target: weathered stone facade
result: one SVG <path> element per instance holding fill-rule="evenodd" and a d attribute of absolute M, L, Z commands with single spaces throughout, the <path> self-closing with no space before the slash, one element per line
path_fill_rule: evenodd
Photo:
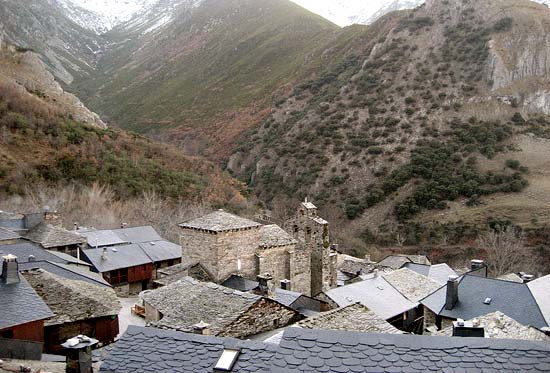
<path fill-rule="evenodd" d="M 298 246 L 298 250 L 303 250 L 305 256 L 309 256 L 310 260 L 310 278 L 311 290 L 310 295 L 316 295 L 324 291 L 336 286 L 336 254 L 331 254 L 329 228 L 328 222 L 321 218 L 317 214 L 317 208 L 310 202 L 306 201 L 299 206 L 296 216 L 286 222 L 284 228 L 290 234 L 299 242 Z"/>
<path fill-rule="evenodd" d="M 198 262 L 211 274 L 214 282 L 221 283 L 234 273 L 254 281 L 258 275 L 270 274 L 276 287 L 280 287 L 283 280 L 287 280 L 287 289 L 312 296 L 324 290 L 336 286 L 336 256 L 331 255 L 330 249 L 328 223 L 317 216 L 316 209 L 310 202 L 302 203 L 296 217 L 287 223 L 284 230 L 275 225 L 263 225 L 222 211 L 218 211 L 186 223 L 181 224 L 181 243 L 184 263 Z"/>

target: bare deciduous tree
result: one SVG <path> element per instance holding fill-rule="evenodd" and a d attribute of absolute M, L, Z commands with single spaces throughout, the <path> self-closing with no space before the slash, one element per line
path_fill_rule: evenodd
<path fill-rule="evenodd" d="M 498 277 L 508 273 L 517 273 L 521 271 L 529 271 L 533 269 L 536 263 L 529 249 L 525 247 L 525 238 L 523 232 L 514 227 L 510 226 L 499 231 L 489 231 L 477 239 L 478 247 L 485 251 L 490 274 L 495 277 Z"/>

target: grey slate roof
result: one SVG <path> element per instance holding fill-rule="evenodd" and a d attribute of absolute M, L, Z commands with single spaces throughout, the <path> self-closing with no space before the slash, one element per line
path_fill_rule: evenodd
<path fill-rule="evenodd" d="M 107 281 L 106 282 L 100 274 L 90 271 L 90 268 L 86 266 L 79 266 L 72 264 L 59 263 L 48 261 L 33 261 L 35 262 L 19 263 L 19 269 L 22 270 L 38 269 L 39 268 L 62 277 L 72 280 L 86 281 L 92 284 L 108 287 L 112 287 Z"/>
<path fill-rule="evenodd" d="M 69 263 L 69 261 L 64 259 L 59 256 L 53 254 L 46 250 L 42 248 L 37 244 L 26 240 L 19 240 L 16 244 L 6 245 L 0 245 L 0 256 L 11 254 L 17 256 L 19 264 L 25 263 L 29 261 L 29 256 L 34 256 L 34 260 L 39 261 L 49 261 L 61 263 Z M 0 274 L 2 270 L 0 265 Z"/>
<path fill-rule="evenodd" d="M 113 289 L 98 285 L 94 285 L 84 281 L 72 280 L 50 273 L 42 269 L 32 269 L 30 270 L 21 272 L 36 292 L 44 301 L 55 315 L 44 322 L 46 326 L 54 325 L 100 317 L 117 315 L 121 308 L 119 301 Z"/>
<path fill-rule="evenodd" d="M 532 327 L 523 325 L 498 311 L 490 314 L 481 316 L 476 318 L 484 329 L 486 338 L 509 339 L 515 339 L 539 341 L 550 341 L 550 337 L 546 335 L 542 332 Z M 453 332 L 453 327 L 451 326 L 436 333 L 436 335 L 447 336 L 452 336 Z"/>
<path fill-rule="evenodd" d="M 527 285 L 513 282 L 470 275 L 464 275 L 460 280 L 458 288 L 458 302 L 452 310 L 445 310 L 446 286 L 444 286 L 432 294 L 420 301 L 423 304 L 436 314 L 454 319 L 462 318 L 466 320 L 499 311 L 524 325 L 530 325 L 539 328 L 548 326 L 538 305 Z M 486 298 L 492 299 L 490 304 L 483 304 Z"/>
<path fill-rule="evenodd" d="M 6 228 L 4 228 L 0 226 L 0 241 L 11 240 L 17 239 L 21 237 L 20 236 L 14 232 Z"/>
<path fill-rule="evenodd" d="M 523 280 L 518 274 L 514 273 L 509 273 L 498 277 L 498 279 L 503 280 L 520 283 L 523 283 Z"/>
<path fill-rule="evenodd" d="M 412 302 L 400 293 L 381 276 L 370 275 L 365 280 L 326 291 L 325 294 L 339 306 L 342 307 L 359 302 L 370 309 L 385 320 L 387 320 L 393 317 L 416 307 L 418 303 Z"/>
<path fill-rule="evenodd" d="M 164 240 L 156 231 L 152 226 L 141 226 L 139 227 L 130 227 L 118 229 L 113 229 L 112 232 L 116 235 L 122 240 L 131 243 L 141 243 L 159 241 Z"/>
<path fill-rule="evenodd" d="M 275 295 L 274 300 L 288 307 L 289 307 L 301 297 L 304 296 L 300 293 L 282 289 L 280 288 L 275 288 Z"/>
<path fill-rule="evenodd" d="M 414 372 L 437 371 L 476 372 L 485 371 L 489 372 L 506 371 L 526 372 L 535 371 L 550 371 L 550 345 L 538 342 L 488 339 L 484 338 L 456 338 L 390 334 L 369 334 L 365 333 L 287 328 L 280 343 L 270 371 L 274 373 L 311 372 Z"/>
<path fill-rule="evenodd" d="M 241 353 L 232 372 L 266 372 L 277 373 L 308 372 L 423 372 L 427 371 L 472 372 L 488 372 L 509 371 L 520 372 L 550 371 L 550 345 L 539 342 L 477 338 L 457 338 L 394 334 L 374 334 L 354 332 L 292 328 L 285 329 L 280 345 L 196 335 L 134 326 L 130 326 L 121 339 L 109 347 L 100 369 L 102 373 L 189 372 L 211 372 L 224 349 L 240 349 Z"/>
<path fill-rule="evenodd" d="M 131 243 L 121 238 L 111 230 L 80 230 L 76 232 L 82 236 L 86 238 L 88 245 L 93 248 L 97 247 L 118 245 Z"/>
<path fill-rule="evenodd" d="M 240 354 L 232 371 L 238 373 L 267 372 L 275 354 L 277 347 L 273 345 L 257 342 L 197 335 L 159 329 L 130 326 L 126 332 L 115 344 L 108 347 L 109 351 L 99 371 L 105 373 L 117 373 L 121 372 L 132 373 L 168 372 L 175 373 L 195 373 L 212 372 L 215 365 L 225 348 L 240 349 Z"/>
<path fill-rule="evenodd" d="M 527 286 L 528 287 L 546 321 L 547 325 L 550 325 L 550 275 L 542 277 L 528 283 Z"/>
<path fill-rule="evenodd" d="M 266 225 L 261 227 L 260 230 L 261 237 L 260 238 L 260 247 L 267 248 L 296 244 L 298 242 L 279 226 L 274 224 L 272 225 Z"/>
<path fill-rule="evenodd" d="M 428 277 L 433 280 L 442 285 L 446 284 L 449 276 L 456 276 L 457 274 L 454 270 L 445 263 L 433 265 L 429 265 L 413 263 L 407 262 L 409 263 L 405 263 L 403 267 L 411 270 Z"/>
<path fill-rule="evenodd" d="M 34 321 L 46 319 L 54 315 L 47 305 L 33 289 L 23 276 L 20 275 L 20 282 L 15 284 L 8 285 L 0 282 L 0 302 L 1 306 L 0 317 L 0 329 L 6 328 L 27 323 Z"/>
<path fill-rule="evenodd" d="M 241 276 L 233 274 L 222 283 L 221 285 L 228 288 L 245 292 L 250 291 L 258 287 L 259 283 L 255 281 L 250 280 Z"/>
<path fill-rule="evenodd" d="M 91 249 L 83 250 L 83 254 L 89 259 L 91 264 L 101 273 L 123 268 L 127 268 L 145 264 L 151 263 L 151 260 L 138 244 L 126 245 L 106 248 L 106 255 L 107 259 L 103 259 L 103 248 Z"/>
<path fill-rule="evenodd" d="M 150 325 L 165 329 L 172 329 L 180 331 L 192 331 L 192 326 L 202 321 L 211 325 L 212 334 L 216 335 L 228 325 L 239 318 L 242 313 L 246 311 L 257 302 L 262 299 L 260 296 L 231 289 L 212 283 L 200 282 L 188 277 L 184 279 L 155 290 L 142 292 L 141 296 L 143 300 L 162 313 L 162 319 Z"/>
<path fill-rule="evenodd" d="M 395 255 L 390 255 L 384 258 L 384 259 L 377 263 L 377 266 L 382 267 L 386 267 L 394 269 L 398 269 L 402 267 L 406 263 L 411 263 L 424 264 L 429 265 L 430 263 L 427 257 L 423 255 L 409 255 L 393 254 Z"/>
<path fill-rule="evenodd" d="M 39 244 L 46 249 L 71 245 L 76 245 L 86 243 L 85 239 L 79 235 L 60 227 L 42 222 L 25 234 L 25 238 Z"/>
<path fill-rule="evenodd" d="M 411 270 L 407 268 L 403 268 L 383 275 L 384 279 L 398 291 L 412 302 L 418 303 L 422 299 L 440 288 L 441 285 L 427 277 Z"/>
<path fill-rule="evenodd" d="M 154 263 L 167 260 L 180 259 L 182 256 L 182 251 L 181 246 L 175 244 L 171 242 L 163 240 L 158 240 L 160 241 L 155 241 L 140 243 L 138 245 Z"/>
<path fill-rule="evenodd" d="M 180 227 L 190 229 L 196 229 L 214 232 L 219 232 L 251 228 L 259 227 L 263 225 L 254 221 L 231 214 L 222 210 L 219 210 L 206 215 L 181 224 Z"/>
<path fill-rule="evenodd" d="M 303 328 L 313 329 L 340 330 L 364 332 L 377 333 L 393 333 L 400 334 L 404 333 L 393 326 L 363 305 L 358 303 L 315 315 L 307 318 L 297 323 L 296 325 Z"/>

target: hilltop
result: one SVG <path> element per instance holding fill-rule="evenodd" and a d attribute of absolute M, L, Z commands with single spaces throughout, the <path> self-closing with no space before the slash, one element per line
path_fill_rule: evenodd
<path fill-rule="evenodd" d="M 340 48 L 321 48 L 315 56 L 334 61 L 331 67 L 296 86 L 289 98 L 275 106 L 270 116 L 259 129 L 248 132 L 243 138 L 241 147 L 230 159 L 228 167 L 254 188 L 259 199 L 279 211 L 294 200 L 307 195 L 326 207 L 326 212 L 343 223 L 345 236 L 363 237 L 349 245 L 363 245 L 367 242 L 395 244 L 397 236 L 405 237 L 408 244 L 452 238 L 454 242 L 473 237 L 488 224 L 513 222 L 529 228 L 539 228 L 550 222 L 550 210 L 540 200 L 549 191 L 545 160 L 548 150 L 549 118 L 550 110 L 548 48 L 540 48 L 549 43 L 550 13 L 547 7 L 528 1 L 461 1 L 443 2 L 431 0 L 418 9 L 388 14 L 370 27 L 355 26 L 344 30 L 339 37 L 345 41 Z"/>

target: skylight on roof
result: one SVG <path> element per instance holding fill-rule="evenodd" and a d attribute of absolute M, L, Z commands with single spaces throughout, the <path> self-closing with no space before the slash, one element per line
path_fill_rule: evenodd
<path fill-rule="evenodd" d="M 492 298 L 488 298 L 490 297 L 486 298 L 484 301 L 484 304 L 489 305 L 491 304 L 492 300 Z"/>
<path fill-rule="evenodd" d="M 228 372 L 232 370 L 241 351 L 237 350 L 225 349 L 216 364 L 214 368 L 215 370 L 222 371 L 226 371 Z"/>

